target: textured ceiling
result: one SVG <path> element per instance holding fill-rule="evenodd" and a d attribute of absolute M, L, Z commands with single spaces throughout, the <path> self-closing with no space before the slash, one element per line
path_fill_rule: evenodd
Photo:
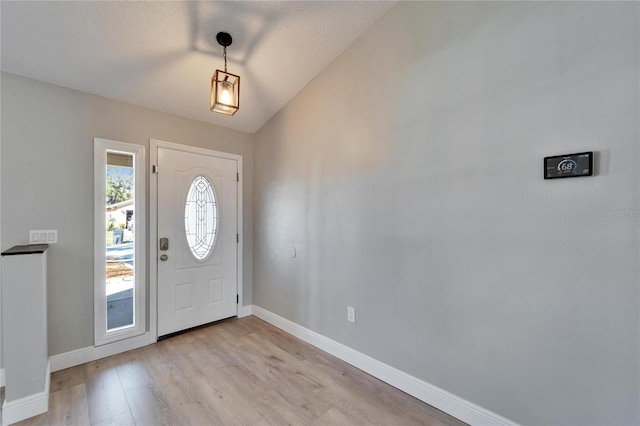
<path fill-rule="evenodd" d="M 3 1 L 0 5 L 1 23 L 1 69 L 6 72 L 73 89 L 250 133 L 254 132 L 361 35 L 392 6 L 394 2 L 352 1 L 329 2 L 319 1 L 291 2 L 171 2 L 157 1 L 135 2 L 100 1 L 96 2 L 74 1 L 69 2 Z M 209 112 L 209 91 L 211 75 L 216 68 L 223 69 L 222 50 L 214 38 L 218 31 L 227 31 L 233 35 L 233 44 L 228 49 L 228 71 L 241 76 L 241 109 L 231 117 Z"/>

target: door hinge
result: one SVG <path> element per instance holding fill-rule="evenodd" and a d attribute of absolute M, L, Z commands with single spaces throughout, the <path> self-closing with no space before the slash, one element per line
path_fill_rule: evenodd
<path fill-rule="evenodd" d="M 239 243 L 239 234 L 236 234 L 237 238 L 237 243 Z"/>
<path fill-rule="evenodd" d="M 239 182 L 239 172 L 237 172 L 237 182 Z"/>
<path fill-rule="evenodd" d="M 152 165 L 152 172 L 153 174 L 157 174 L 158 172 L 157 167 L 156 165 Z"/>
<path fill-rule="evenodd" d="M 237 304 L 239 304 L 239 296 L 237 293 Z"/>

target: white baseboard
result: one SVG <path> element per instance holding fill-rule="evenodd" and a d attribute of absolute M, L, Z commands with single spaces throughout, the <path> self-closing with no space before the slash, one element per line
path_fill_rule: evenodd
<path fill-rule="evenodd" d="M 246 317 L 252 315 L 252 305 L 249 305 L 245 306 L 239 306 L 238 311 L 237 317 L 240 318 Z"/>
<path fill-rule="evenodd" d="M 438 409 L 471 425 L 518 425 L 503 417 L 466 400 L 390 366 L 326 337 L 253 304 L 251 311 L 253 315 L 283 330 L 328 353 L 403 391 Z"/>
<path fill-rule="evenodd" d="M 150 344 L 150 336 L 148 332 L 145 334 L 120 341 L 96 347 L 92 346 L 56 355 L 50 357 L 51 367 L 53 372 L 76 366 L 99 359 L 142 347 Z"/>
<path fill-rule="evenodd" d="M 51 364 L 48 360 L 45 379 L 45 389 L 41 392 L 34 394 L 12 401 L 4 401 L 2 408 L 2 426 L 6 426 L 43 413 L 48 411 L 49 393 L 50 386 Z"/>

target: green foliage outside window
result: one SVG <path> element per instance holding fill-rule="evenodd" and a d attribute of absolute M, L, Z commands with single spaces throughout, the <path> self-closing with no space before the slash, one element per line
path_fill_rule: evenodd
<path fill-rule="evenodd" d="M 132 199 L 131 187 L 131 183 L 127 184 L 124 180 L 120 180 L 116 183 L 112 177 L 108 176 L 106 179 L 106 204 L 111 205 L 125 201 Z"/>

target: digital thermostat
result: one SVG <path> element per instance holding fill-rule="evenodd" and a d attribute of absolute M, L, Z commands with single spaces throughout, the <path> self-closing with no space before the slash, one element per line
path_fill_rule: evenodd
<path fill-rule="evenodd" d="M 569 154 L 544 158 L 544 179 L 550 179 L 572 177 L 593 176 L 593 152 L 582 152 L 584 153 Z"/>

